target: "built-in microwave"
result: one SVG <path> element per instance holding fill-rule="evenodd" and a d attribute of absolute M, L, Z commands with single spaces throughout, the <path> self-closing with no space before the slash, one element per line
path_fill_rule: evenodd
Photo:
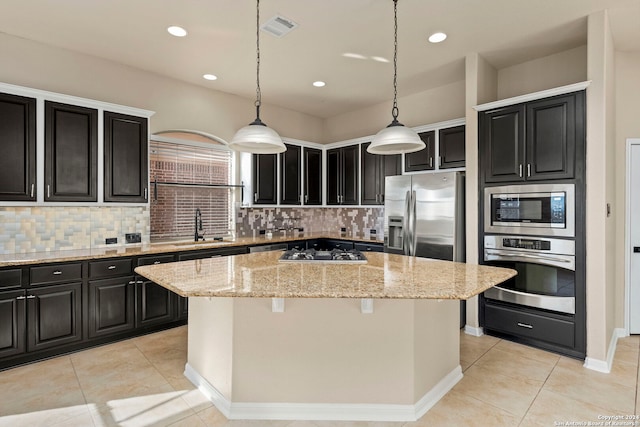
<path fill-rule="evenodd" d="M 529 184 L 487 187 L 484 191 L 484 233 L 524 234 L 550 236 L 575 237 L 575 184 L 557 184 Z"/>

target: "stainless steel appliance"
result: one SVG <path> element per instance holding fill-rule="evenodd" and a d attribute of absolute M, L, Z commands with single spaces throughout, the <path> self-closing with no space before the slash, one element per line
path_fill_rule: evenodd
<path fill-rule="evenodd" d="M 395 176 L 386 177 L 385 184 L 384 252 L 463 262 L 465 258 L 464 211 L 464 172 L 439 172 L 435 173 Z"/>
<path fill-rule="evenodd" d="M 519 274 L 506 282 L 492 288 L 484 292 L 484 298 L 502 301 L 564 313 L 575 314 L 575 274 L 576 268 L 575 241 L 570 239 L 538 238 L 510 235 L 484 235 L 484 260 L 487 264 L 515 269 Z"/>
<path fill-rule="evenodd" d="M 487 187 L 484 191 L 484 233 L 493 233 L 529 234 L 533 235 L 575 237 L 575 184 L 553 184 L 533 184 Z"/>
<path fill-rule="evenodd" d="M 349 250 L 339 249 L 335 249 L 328 251 L 309 249 L 304 250 L 292 249 L 284 252 L 278 261 L 285 262 L 299 261 L 304 262 L 310 261 L 311 262 L 323 261 L 328 262 L 351 263 L 366 263 L 367 259 L 361 251 L 354 249 Z"/>

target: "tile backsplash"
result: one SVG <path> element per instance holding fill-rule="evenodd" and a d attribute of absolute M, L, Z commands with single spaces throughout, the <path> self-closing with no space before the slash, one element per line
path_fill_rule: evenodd
<path fill-rule="evenodd" d="M 77 207 L 70 206 L 46 207 L 37 206 L 35 207 L 0 207 L 0 254 L 42 252 L 64 250 L 90 249 L 104 247 L 106 238 L 117 237 L 119 246 L 125 243 L 125 233 L 139 232 L 142 236 L 142 243 L 149 243 L 149 211 L 147 207 L 111 207 L 107 206 Z"/>
<path fill-rule="evenodd" d="M 371 229 L 375 229 L 380 240 L 383 236 L 384 208 L 380 207 L 374 208 L 257 208 L 240 208 L 237 213 L 236 230 L 236 235 L 240 237 L 251 237 L 259 235 L 259 230 L 269 230 L 273 231 L 303 227 L 305 232 L 319 232 L 323 231 L 338 232 L 344 227 L 348 235 L 369 235 Z"/>

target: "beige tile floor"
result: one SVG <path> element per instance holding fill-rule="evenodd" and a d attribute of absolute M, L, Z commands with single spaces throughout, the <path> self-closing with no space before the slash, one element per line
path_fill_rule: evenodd
<path fill-rule="evenodd" d="M 627 337 L 619 341 L 612 373 L 604 374 L 585 369 L 579 361 L 487 336 L 475 337 L 461 334 L 461 362 L 465 377 L 419 421 L 410 423 L 307 421 L 229 421 L 182 376 L 186 359 L 186 340 L 187 330 L 186 326 L 0 372 L 0 426 L 124 426 L 335 427 L 518 426 L 557 426 L 570 423 L 598 423 L 600 416 L 631 415 L 640 412 L 638 393 L 638 365 L 640 346 L 640 336 Z"/>

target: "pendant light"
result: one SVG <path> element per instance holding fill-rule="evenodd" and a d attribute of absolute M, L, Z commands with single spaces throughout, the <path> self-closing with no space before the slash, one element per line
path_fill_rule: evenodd
<path fill-rule="evenodd" d="M 277 132 L 270 128 L 260 120 L 261 94 L 259 75 L 260 70 L 259 15 L 259 0 L 256 0 L 257 13 L 256 16 L 256 71 L 256 99 L 255 103 L 256 111 L 256 118 L 253 122 L 237 131 L 228 146 L 236 151 L 260 154 L 274 154 L 286 151 L 286 147 Z"/>
<path fill-rule="evenodd" d="M 397 120 L 398 115 L 397 98 L 397 31 L 398 27 L 397 22 L 397 0 L 393 0 L 394 4 L 394 57 L 393 61 L 394 67 L 394 75 L 393 79 L 394 93 L 392 112 L 392 122 L 388 126 L 377 133 L 368 147 L 367 152 L 374 154 L 389 155 L 407 153 L 418 151 L 424 148 L 425 144 L 414 130 L 406 127 Z"/>

